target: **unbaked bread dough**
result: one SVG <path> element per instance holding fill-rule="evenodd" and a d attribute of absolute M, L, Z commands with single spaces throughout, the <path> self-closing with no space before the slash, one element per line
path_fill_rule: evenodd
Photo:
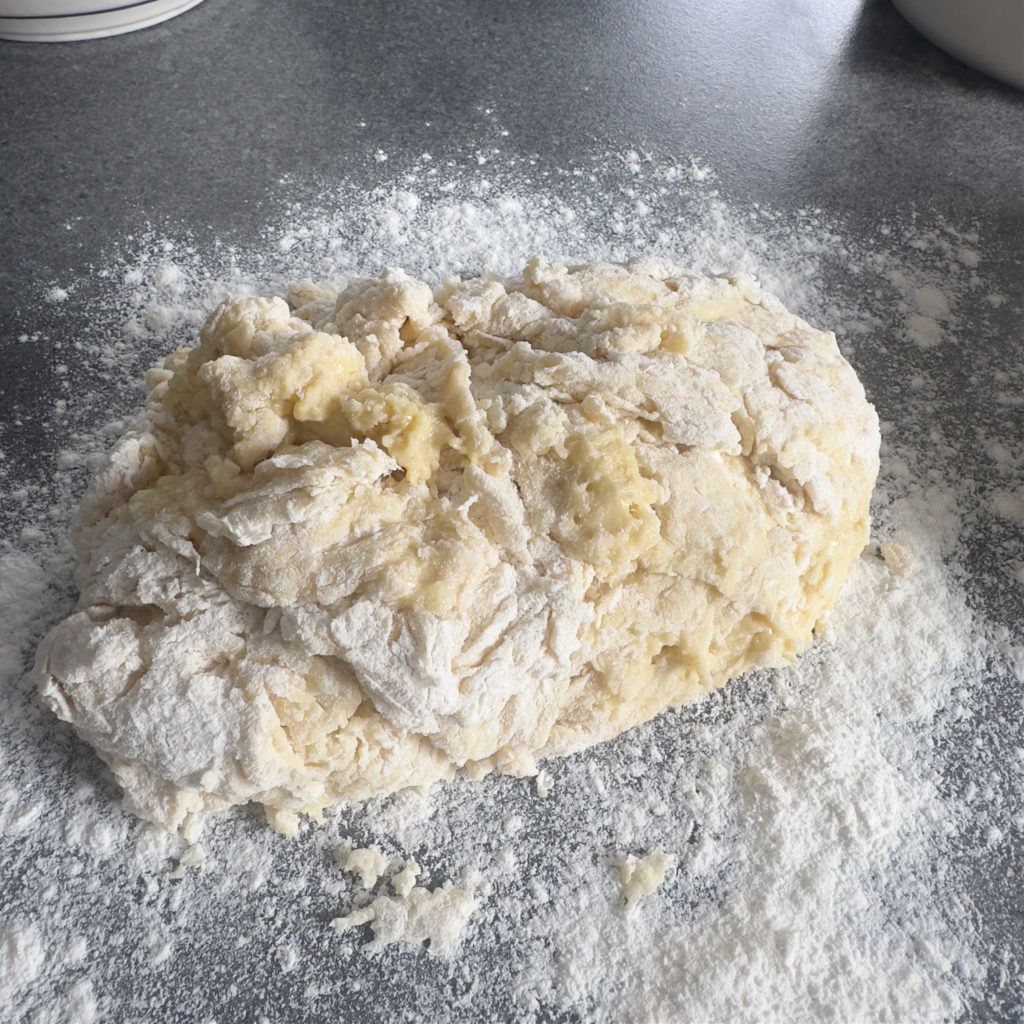
<path fill-rule="evenodd" d="M 535 772 L 535 761 L 588 747 L 699 695 L 754 666 L 782 665 L 805 647 L 867 539 L 869 500 L 878 466 L 878 419 L 831 335 L 812 329 L 749 279 L 707 278 L 654 262 L 566 267 L 535 260 L 516 279 L 450 281 L 435 291 L 398 270 L 336 290 L 306 281 L 284 298 L 236 298 L 221 305 L 204 325 L 197 348 L 176 352 L 152 373 L 145 422 L 116 445 L 86 495 L 76 531 L 80 608 L 46 637 L 36 661 L 42 695 L 109 762 L 134 812 L 194 836 L 204 812 L 255 800 L 276 828 L 293 833 L 302 814 L 470 771 Z"/>

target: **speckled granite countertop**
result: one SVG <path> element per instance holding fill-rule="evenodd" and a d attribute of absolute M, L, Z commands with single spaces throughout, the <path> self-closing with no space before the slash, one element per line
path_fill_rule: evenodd
<path fill-rule="evenodd" d="M 982 257 L 983 296 L 966 280 L 956 340 L 916 347 L 904 367 L 895 341 L 877 350 L 862 342 L 851 356 L 891 436 L 913 433 L 916 445 L 934 443 L 935 476 L 976 482 L 979 499 L 998 492 L 992 515 L 975 514 L 955 553 L 968 601 L 1012 651 L 1024 649 L 1024 94 L 989 79 L 935 50 L 886 3 L 209 0 L 174 20 L 136 34 L 78 44 L 0 44 L 0 520 L 5 545 L 29 548 L 49 529 L 32 489 L 45 490 L 75 432 L 99 431 L 112 408 L 123 413 L 138 396 L 78 410 L 72 425 L 52 413 L 76 403 L 65 382 L 89 379 L 84 394 L 104 394 L 97 362 L 75 353 L 104 285 L 95 283 L 139 239 L 165 234 L 188 238 L 194 250 L 240 251 L 266 245 L 266 224 L 342 181 L 348 194 L 401 184 L 423 161 L 508 180 L 518 174 L 569 204 L 589 188 L 616 197 L 638 186 L 630 161 L 707 168 L 730 207 L 841 225 L 861 261 L 880 225 L 947 232 L 973 244 Z M 393 1019 L 413 1011 L 418 997 L 369 996 L 383 982 L 366 977 L 346 994 L 347 960 L 307 973 L 268 938 L 265 957 L 288 968 L 269 979 L 241 964 L 245 920 L 300 913 L 279 867 L 274 883 L 202 927 L 223 928 L 232 943 L 214 948 L 193 937 L 196 955 L 171 959 L 155 982 L 157 955 L 135 968 L 123 943 L 136 943 L 128 912 L 109 908 L 111 943 L 89 950 L 75 977 L 92 978 L 82 1020 L 283 1020 Z M 1021 819 L 1003 825 L 998 850 L 976 860 L 968 844 L 956 853 L 966 924 L 984 936 L 983 947 L 995 953 L 957 1012 L 962 1019 L 1017 1019 L 1024 1010 L 1019 951 L 1024 944 L 1021 874 L 1024 852 Z M 1021 757 L 1021 661 L 1009 655 L 984 681 L 997 727 L 983 740 L 999 749 L 992 764 Z M 402 967 L 407 995 L 420 986 L 426 1014 L 439 1014 L 446 985 L 453 1017 L 527 1016 L 509 1003 L 465 996 L 469 982 L 435 974 L 414 957 Z M 35 907 L 29 862 L 53 860 L 53 871 L 68 870 L 58 850 L 32 847 L 31 830 L 0 836 L 0 854 L 17 870 L 0 886 L 0 923 Z M 87 749 L 58 727 L 44 759 L 50 779 L 89 778 L 118 819 L 117 791 Z M 896 382 L 916 374 L 932 375 L 935 424 L 902 419 L 903 392 Z M 18 800 L 39 782 L 23 742 L 8 755 L 4 793 Z M 4 729 L 20 737 L 26 684 L 10 682 Z M 970 775 L 975 736 L 962 732 L 949 786 Z M 594 1005 L 540 1004 L 536 1017 L 587 1018 Z M 126 892 L 125 866 L 95 868 L 93 892 L 106 870 Z M 671 195 L 658 216 L 671 219 Z"/>

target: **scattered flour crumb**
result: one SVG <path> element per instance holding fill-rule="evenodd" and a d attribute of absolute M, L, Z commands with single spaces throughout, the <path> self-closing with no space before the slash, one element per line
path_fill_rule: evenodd
<path fill-rule="evenodd" d="M 944 293 L 934 285 L 927 285 L 916 289 L 914 296 L 918 311 L 923 315 L 937 319 L 947 318 L 950 312 L 949 302 Z"/>
<path fill-rule="evenodd" d="M 1014 468 L 1017 462 L 1012 451 L 1004 444 L 1000 441 L 991 441 L 988 445 L 986 451 L 989 458 L 1001 468 L 1010 469 Z"/>
<path fill-rule="evenodd" d="M 369 905 L 332 920 L 331 925 L 338 933 L 370 923 L 375 937 L 365 948 L 372 953 L 396 941 L 414 948 L 428 943 L 428 952 L 434 956 L 447 956 L 458 946 L 464 926 L 479 904 L 472 891 L 447 885 L 432 891 L 421 887 L 413 887 L 406 898 L 379 896 Z"/>
<path fill-rule="evenodd" d="M 943 329 L 935 318 L 926 316 L 919 313 L 912 313 L 907 320 L 907 328 L 911 339 L 921 348 L 931 348 L 941 343 L 943 339 Z"/>
<path fill-rule="evenodd" d="M 429 786 L 415 786 L 400 791 L 389 798 L 381 813 L 382 820 L 386 822 L 391 830 L 398 832 L 426 821 L 432 815 L 434 807 Z"/>
<path fill-rule="evenodd" d="M 992 491 L 990 502 L 993 509 L 998 516 L 1011 521 L 1024 522 L 1024 491 L 1018 491 L 1002 489 Z"/>
<path fill-rule="evenodd" d="M 628 913 L 639 901 L 654 892 L 664 881 L 668 872 L 675 867 L 675 861 L 672 855 L 656 851 L 640 859 L 632 854 L 627 855 L 620 868 L 620 879 L 626 900 L 625 909 Z"/>
<path fill-rule="evenodd" d="M 173 954 L 175 947 L 173 941 L 166 938 L 155 943 L 151 949 L 149 961 L 150 966 L 155 967 L 167 962 Z"/>
<path fill-rule="evenodd" d="M 65 955 L 66 960 L 69 965 L 77 965 L 85 960 L 88 950 L 88 944 L 85 938 L 81 936 L 74 936 L 68 943 Z"/>
<path fill-rule="evenodd" d="M 0 834 L 15 835 L 28 831 L 41 816 L 45 808 L 45 802 L 41 799 L 37 799 L 30 802 L 19 799 L 18 795 L 12 787 L 0 787 Z"/>
<path fill-rule="evenodd" d="M 353 849 L 348 855 L 345 864 L 345 871 L 358 876 L 360 885 L 365 889 L 369 889 L 374 886 L 387 867 L 387 860 L 379 849 L 375 847 Z"/>
<path fill-rule="evenodd" d="M 277 958 L 280 968 L 283 973 L 288 973 L 295 969 L 299 961 L 299 955 L 297 950 L 290 944 L 285 943 L 279 946 L 277 950 Z"/>
<path fill-rule="evenodd" d="M 538 879 L 533 878 L 527 883 L 527 888 L 530 894 L 538 904 L 543 904 L 549 902 L 550 896 L 547 890 Z"/>
<path fill-rule="evenodd" d="M 56 1012 L 51 1019 L 55 1021 L 66 1022 L 74 1022 L 74 1024 L 94 1024 L 99 1018 L 99 1009 L 92 982 L 87 979 L 82 979 L 73 984 L 69 988 L 62 1007 L 55 1007 Z"/>
<path fill-rule="evenodd" d="M 506 836 L 515 836 L 523 827 L 523 819 L 518 815 L 514 814 L 506 816 L 502 823 L 502 827 L 503 831 Z"/>
<path fill-rule="evenodd" d="M 496 854 L 494 862 L 499 871 L 505 872 L 513 870 L 517 862 L 517 858 L 514 850 L 510 847 L 505 847 Z"/>
<path fill-rule="evenodd" d="M 46 952 L 36 927 L 32 924 L 24 921 L 15 921 L 6 925 L 0 935 L 0 975 L 4 980 L 4 990 L 12 990 L 23 989 L 32 983 L 41 973 L 46 961 Z"/>
<path fill-rule="evenodd" d="M 399 898 L 407 898 L 414 887 L 419 874 L 419 868 L 415 861 L 409 861 L 403 869 L 391 878 L 390 883 L 392 889 Z"/>

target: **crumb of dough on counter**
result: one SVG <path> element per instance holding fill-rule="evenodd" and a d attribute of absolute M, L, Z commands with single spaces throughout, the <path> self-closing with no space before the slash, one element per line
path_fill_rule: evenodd
<path fill-rule="evenodd" d="M 627 854 L 620 867 L 620 879 L 625 899 L 625 911 L 629 912 L 644 898 L 652 894 L 665 880 L 669 872 L 675 869 L 675 858 L 670 854 L 656 851 L 639 858 L 633 854 Z"/>
<path fill-rule="evenodd" d="M 387 867 L 387 859 L 379 849 L 374 847 L 352 849 L 348 854 L 345 862 L 344 871 L 357 875 L 360 885 L 365 889 L 371 889 L 376 883 Z"/>
<path fill-rule="evenodd" d="M 406 895 L 395 898 L 380 895 L 370 904 L 331 921 L 331 927 L 339 933 L 367 924 L 371 925 L 374 938 L 364 947 L 370 952 L 375 952 L 390 944 L 399 943 L 415 948 L 425 945 L 432 956 L 448 956 L 458 947 L 464 926 L 479 904 L 472 890 L 446 885 L 433 890 L 415 886 Z"/>

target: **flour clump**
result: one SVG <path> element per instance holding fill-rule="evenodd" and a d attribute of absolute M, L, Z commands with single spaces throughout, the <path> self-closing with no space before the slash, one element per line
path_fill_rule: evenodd
<path fill-rule="evenodd" d="M 87 492 L 77 526 L 79 608 L 43 641 L 35 667 L 43 696 L 108 761 L 134 812 L 195 835 L 205 812 L 252 801 L 262 803 L 273 826 L 293 833 L 302 814 L 449 777 L 458 769 L 533 774 L 536 759 L 577 751 L 699 696 L 751 667 L 783 664 L 805 647 L 867 540 L 869 499 L 878 467 L 878 420 L 832 335 L 813 329 L 749 279 L 706 278 L 654 261 L 565 267 L 534 260 L 517 278 L 450 281 L 435 290 L 397 270 L 343 289 L 303 282 L 284 298 L 239 298 L 223 303 L 203 326 L 198 347 L 176 352 L 149 375 L 150 396 L 144 423 L 115 446 Z"/>

